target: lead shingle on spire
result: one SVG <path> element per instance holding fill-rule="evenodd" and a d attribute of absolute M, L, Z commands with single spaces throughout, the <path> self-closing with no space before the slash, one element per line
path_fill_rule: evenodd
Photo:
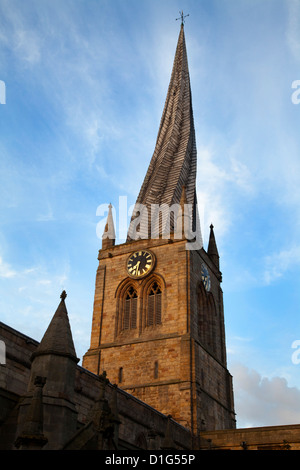
<path fill-rule="evenodd" d="M 180 204 L 183 185 L 185 188 L 187 204 L 192 205 L 191 227 L 193 231 L 200 230 L 200 225 L 198 219 L 196 188 L 196 176 L 197 156 L 190 81 L 185 39 L 184 27 L 182 22 L 178 40 L 170 82 L 160 124 L 154 152 L 136 202 L 136 207 L 146 207 L 145 217 L 148 217 L 148 223 L 140 225 L 148 228 L 148 233 L 141 233 L 141 238 L 150 238 L 150 217 L 152 204 L 163 205 L 170 208 L 174 204 Z M 133 239 L 134 217 L 134 212 L 128 232 L 128 240 Z M 174 231 L 174 219 L 171 223 L 170 232 Z M 164 233 L 164 227 L 159 226 L 159 234 Z M 157 233 L 157 229 L 153 231 Z"/>

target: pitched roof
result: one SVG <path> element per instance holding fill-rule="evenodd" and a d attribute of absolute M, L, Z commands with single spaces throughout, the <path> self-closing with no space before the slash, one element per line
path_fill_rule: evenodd
<path fill-rule="evenodd" d="M 151 204 L 165 204 L 169 207 L 180 202 L 183 185 L 185 188 L 187 204 L 192 205 L 192 229 L 195 230 L 197 217 L 196 176 L 197 155 L 189 72 L 184 30 L 183 24 L 181 25 L 169 87 L 161 120 L 154 152 L 136 202 L 137 208 L 141 204 L 147 207 L 147 212 L 149 217 Z M 132 239 L 135 215 L 133 214 L 132 221 L 128 233 L 128 238 Z M 161 227 L 158 234 L 163 232 Z M 175 226 L 170 226 L 172 231 Z"/>
<path fill-rule="evenodd" d="M 40 355 L 51 354 L 61 355 L 69 357 L 77 363 L 79 360 L 76 355 L 67 310 L 65 303 L 66 294 L 64 290 L 61 296 L 61 301 L 40 343 L 35 352 L 33 353 L 32 358 Z"/>

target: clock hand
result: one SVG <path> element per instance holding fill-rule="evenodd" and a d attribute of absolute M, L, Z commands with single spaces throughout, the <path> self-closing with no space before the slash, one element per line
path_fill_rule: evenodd
<path fill-rule="evenodd" d="M 136 266 L 136 274 L 139 274 L 139 268 L 140 262 L 139 260 Z"/>
<path fill-rule="evenodd" d="M 134 267 L 133 272 L 133 274 L 137 274 L 138 272 L 138 270 L 140 262 L 139 260 Z"/>

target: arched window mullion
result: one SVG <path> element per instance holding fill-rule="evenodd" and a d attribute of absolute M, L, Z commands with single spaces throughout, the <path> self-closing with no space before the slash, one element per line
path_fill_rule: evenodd
<path fill-rule="evenodd" d="M 155 320 L 156 324 L 161 324 L 161 316 L 162 298 L 162 293 L 160 292 L 159 291 L 156 295 L 156 306 L 155 310 L 156 312 L 156 316 Z"/>
<path fill-rule="evenodd" d="M 131 285 L 126 291 L 124 295 L 123 302 L 122 318 L 121 325 L 121 330 L 126 330 L 135 329 L 137 326 L 137 313 L 138 297 L 135 289 Z"/>
<path fill-rule="evenodd" d="M 130 321 L 131 300 L 130 298 L 126 298 L 125 301 L 124 311 L 123 320 L 123 329 L 129 329 Z"/>
<path fill-rule="evenodd" d="M 148 303 L 147 322 L 147 326 L 151 326 L 154 324 L 155 312 L 155 298 L 153 294 L 150 294 L 148 297 Z"/>
<path fill-rule="evenodd" d="M 160 287 L 155 280 L 150 287 L 148 291 L 147 300 L 147 305 L 146 326 L 153 326 L 161 324 L 162 297 L 162 293 Z"/>
<path fill-rule="evenodd" d="M 131 323 L 130 325 L 131 329 L 135 329 L 137 326 L 137 300 L 138 300 L 137 296 L 131 299 Z"/>

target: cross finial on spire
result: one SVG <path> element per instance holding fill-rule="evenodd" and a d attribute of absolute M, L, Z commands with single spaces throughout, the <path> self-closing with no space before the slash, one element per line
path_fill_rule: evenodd
<path fill-rule="evenodd" d="M 184 14 L 182 9 L 181 13 L 179 10 L 180 16 L 180 18 L 176 18 L 176 20 L 182 19 L 181 20 L 181 25 L 184 25 L 185 19 L 188 15 L 189 17 L 189 14 L 185 15 Z"/>
<path fill-rule="evenodd" d="M 64 300 L 66 299 L 67 295 L 65 290 L 64 289 L 60 296 L 61 299 Z"/>

